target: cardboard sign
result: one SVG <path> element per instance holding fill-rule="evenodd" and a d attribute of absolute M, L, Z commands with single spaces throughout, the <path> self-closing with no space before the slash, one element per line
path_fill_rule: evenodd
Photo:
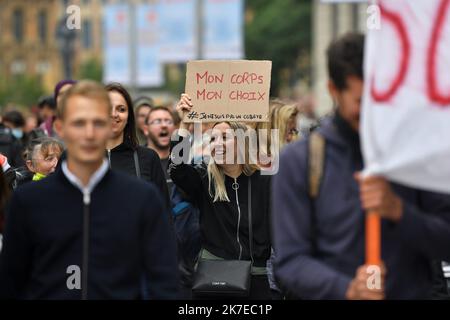
<path fill-rule="evenodd" d="M 185 91 L 191 98 L 194 106 L 192 110 L 185 118 L 186 123 L 198 121 L 207 122 L 230 121 L 255 122 L 264 122 L 268 120 L 271 71 L 271 61 L 248 61 L 244 60 L 224 61 L 190 61 L 187 65 L 186 86 Z"/>

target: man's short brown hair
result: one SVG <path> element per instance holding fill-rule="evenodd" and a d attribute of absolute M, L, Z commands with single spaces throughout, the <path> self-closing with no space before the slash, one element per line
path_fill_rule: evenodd
<path fill-rule="evenodd" d="M 112 106 L 109 98 L 108 91 L 104 87 L 104 86 L 94 81 L 88 80 L 82 80 L 74 85 L 65 92 L 63 96 L 61 102 L 59 107 L 58 105 L 58 118 L 63 119 L 66 111 L 68 101 L 71 97 L 76 96 L 80 96 L 96 100 L 103 102 L 112 110 Z"/>
<path fill-rule="evenodd" d="M 146 125 L 150 124 L 148 122 L 150 118 L 150 116 L 153 112 L 161 110 L 164 111 L 168 112 L 170 115 L 175 125 L 176 123 L 175 112 L 172 111 L 169 107 L 163 106 L 154 106 L 156 107 L 152 107 L 146 118 L 145 123 Z"/>

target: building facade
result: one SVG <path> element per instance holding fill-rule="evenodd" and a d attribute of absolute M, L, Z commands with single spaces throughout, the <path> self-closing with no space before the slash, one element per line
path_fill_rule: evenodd
<path fill-rule="evenodd" d="M 67 13 L 67 8 L 71 5 L 77 5 L 80 9 L 80 29 L 75 30 L 76 36 L 74 43 L 74 54 L 72 60 L 72 68 L 74 78 L 81 64 L 91 59 L 96 59 L 101 62 L 101 55 L 102 39 L 101 35 L 102 17 L 102 5 L 105 0 L 73 0 L 69 1 L 61 0 L 0 0 L 0 78 L 6 81 L 17 75 L 38 76 L 48 93 L 52 90 L 55 84 L 64 77 L 63 59 L 61 53 L 63 43 L 57 37 L 59 21 L 70 17 L 70 13 Z"/>

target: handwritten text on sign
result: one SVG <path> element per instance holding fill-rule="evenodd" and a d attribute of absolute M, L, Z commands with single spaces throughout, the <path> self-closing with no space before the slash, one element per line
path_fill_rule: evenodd
<path fill-rule="evenodd" d="M 191 113 L 186 116 L 186 122 L 199 120 L 212 122 L 218 120 L 267 121 L 267 117 L 269 104 L 269 100 L 271 65 L 271 61 L 248 61 L 244 60 L 228 61 L 208 61 L 194 61 L 188 62 L 187 68 L 186 85 L 186 91 L 191 97 L 194 107 Z"/>

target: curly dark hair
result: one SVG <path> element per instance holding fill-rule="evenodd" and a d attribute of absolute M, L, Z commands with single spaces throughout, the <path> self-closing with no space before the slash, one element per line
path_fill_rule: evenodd
<path fill-rule="evenodd" d="M 364 35 L 357 33 L 347 33 L 330 44 L 327 50 L 328 72 L 330 78 L 338 90 L 343 90 L 347 88 L 347 78 L 350 76 L 355 76 L 363 80 L 363 64 L 364 42 Z"/>

